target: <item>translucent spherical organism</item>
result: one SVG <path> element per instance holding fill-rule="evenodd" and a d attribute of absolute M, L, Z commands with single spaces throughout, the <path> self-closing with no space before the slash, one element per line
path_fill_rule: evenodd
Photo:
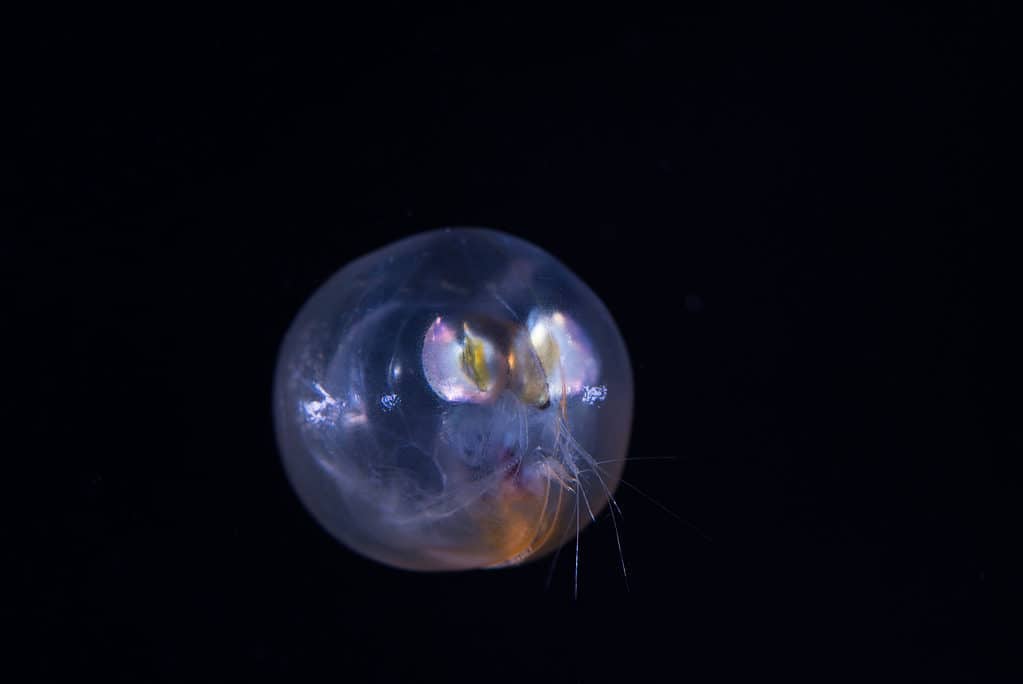
<path fill-rule="evenodd" d="M 445 229 L 412 236 L 367 255 L 342 268 L 306 302 L 287 334 L 279 356 L 274 393 L 276 429 L 287 474 L 304 504 L 327 530 L 354 551 L 389 565 L 416 570 L 451 570 L 512 566 L 560 547 L 608 503 L 624 467 L 633 403 L 632 371 L 623 341 L 606 307 L 584 283 L 551 255 L 521 239 L 487 229 Z"/>

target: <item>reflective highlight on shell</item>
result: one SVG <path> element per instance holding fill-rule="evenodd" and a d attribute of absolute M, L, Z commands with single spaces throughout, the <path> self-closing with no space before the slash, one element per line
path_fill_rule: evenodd
<path fill-rule="evenodd" d="M 448 229 L 419 234 L 380 249 L 345 266 L 309 299 L 288 331 L 279 356 L 274 394 L 276 428 L 286 471 L 303 504 L 330 533 L 358 553 L 392 566 L 420 570 L 454 570 L 512 565 L 545 555 L 570 539 L 605 507 L 622 473 L 631 422 L 633 394 L 631 369 L 624 344 L 611 316 L 596 295 L 560 262 L 534 245 L 504 233 L 483 229 Z"/>

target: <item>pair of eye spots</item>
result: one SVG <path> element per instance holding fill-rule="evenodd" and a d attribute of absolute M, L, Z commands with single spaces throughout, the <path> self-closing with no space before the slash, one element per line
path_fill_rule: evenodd
<path fill-rule="evenodd" d="M 529 314 L 525 325 L 515 324 L 505 343 L 491 339 L 467 321 L 450 321 L 439 315 L 426 330 L 422 348 L 422 364 L 427 382 L 438 397 L 452 403 L 485 403 L 507 385 L 524 403 L 541 408 L 549 406 L 551 401 L 578 394 L 595 385 L 600 364 L 587 335 L 571 317 L 560 311 L 535 310 Z M 599 393 L 588 392 L 587 403 L 598 400 Z"/>

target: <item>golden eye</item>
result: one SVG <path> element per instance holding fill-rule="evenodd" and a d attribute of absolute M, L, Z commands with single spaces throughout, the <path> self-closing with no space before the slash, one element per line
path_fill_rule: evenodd
<path fill-rule="evenodd" d="M 436 395 L 448 402 L 459 403 L 481 403 L 493 400 L 508 378 L 507 360 L 494 341 L 474 331 L 466 320 L 457 326 L 438 316 L 428 328 L 422 344 L 421 362 L 427 383 Z M 456 332 L 460 327 L 461 333 Z"/>
<path fill-rule="evenodd" d="M 595 384 L 600 374 L 600 365 L 592 344 L 582 328 L 569 316 L 559 310 L 551 311 L 535 309 L 528 316 L 529 339 L 546 374 L 551 398 L 557 402 L 564 396 L 572 396 L 582 393 L 586 387 Z"/>
<path fill-rule="evenodd" d="M 491 375 L 487 362 L 487 349 L 483 339 L 473 335 L 467 323 L 463 323 L 464 337 L 461 358 L 462 367 L 464 372 L 475 385 L 480 392 L 488 392 L 491 387 Z"/>

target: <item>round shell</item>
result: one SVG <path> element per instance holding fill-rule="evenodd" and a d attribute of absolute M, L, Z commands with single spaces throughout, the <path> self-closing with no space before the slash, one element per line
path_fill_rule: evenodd
<path fill-rule="evenodd" d="M 349 263 L 320 288 L 302 308 L 287 334 L 279 356 L 274 394 L 276 429 L 287 473 L 303 503 L 329 532 L 355 551 L 388 565 L 417 570 L 451 570 L 505 566 L 538 557 L 560 546 L 607 504 L 624 467 L 633 403 L 632 374 L 625 346 L 612 318 L 598 297 L 559 261 L 532 244 L 500 232 L 483 229 L 443 229 L 406 238 Z"/>

